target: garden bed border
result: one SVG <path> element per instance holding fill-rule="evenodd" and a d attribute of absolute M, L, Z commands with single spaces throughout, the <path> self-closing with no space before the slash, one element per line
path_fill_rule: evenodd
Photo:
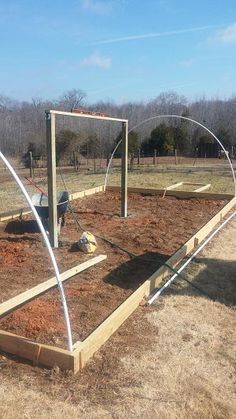
<path fill-rule="evenodd" d="M 56 364 L 61 370 L 70 370 L 75 373 L 81 369 L 93 355 L 109 338 L 135 310 L 140 304 L 170 273 L 170 269 L 164 264 L 155 272 L 117 308 L 83 341 L 76 342 L 73 346 L 73 352 L 53 346 L 37 343 L 24 337 L 16 335 L 12 333 L 0 330 L 0 350 L 31 361 L 35 365 L 41 365 L 53 368 Z M 166 195 L 173 196 L 180 198 L 201 198 L 217 200 L 217 199 L 230 201 L 167 260 L 167 264 L 173 268 L 200 243 L 211 233 L 214 228 L 223 218 L 236 204 L 236 197 L 230 194 L 223 194 L 196 192 L 190 192 L 171 190 L 167 190 Z M 128 188 L 128 192 L 133 193 L 140 193 L 146 195 L 163 195 L 165 189 Z M 76 199 L 99 192 L 104 191 L 104 187 L 102 186 L 72 195 L 71 199 Z M 119 191 L 121 187 L 107 187 L 107 190 L 114 190 Z"/>

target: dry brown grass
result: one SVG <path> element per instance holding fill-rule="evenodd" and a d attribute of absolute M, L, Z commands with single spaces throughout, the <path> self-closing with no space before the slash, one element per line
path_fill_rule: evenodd
<path fill-rule="evenodd" d="M 191 182 L 207 184 L 209 183 L 212 185 L 208 192 L 225 193 L 234 193 L 234 189 L 232 180 L 232 176 L 229 171 L 205 171 L 193 172 L 187 171 L 184 173 L 166 172 L 160 173 L 142 171 L 138 172 L 129 172 L 128 185 L 133 187 L 154 188 L 164 188 L 178 182 Z M 5 171 L 0 173 L 0 213 L 28 206 L 20 189 Z M 76 192 L 95 187 L 104 184 L 105 174 L 81 173 L 76 173 L 72 171 L 63 173 L 63 176 L 66 186 L 70 193 Z M 37 185 L 43 190 L 47 190 L 47 180 L 45 171 L 42 172 L 38 171 L 34 179 Z M 24 177 L 29 175 L 27 170 L 20 170 L 19 173 L 30 195 L 31 196 L 39 191 L 33 186 L 29 185 Z M 112 172 L 109 177 L 108 185 L 120 185 L 121 179 L 119 172 Z M 60 173 L 58 173 L 57 180 L 57 189 L 61 191 L 65 189 Z M 197 188 L 193 186 L 189 187 L 184 186 L 177 189 L 192 190 Z"/>

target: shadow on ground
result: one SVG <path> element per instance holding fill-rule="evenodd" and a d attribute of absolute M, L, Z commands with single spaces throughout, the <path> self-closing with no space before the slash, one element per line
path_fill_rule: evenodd
<path fill-rule="evenodd" d="M 135 290 L 139 286 L 146 280 L 158 269 L 167 261 L 170 256 L 158 253 L 152 252 L 147 252 L 130 260 L 129 260 L 110 272 L 104 279 L 104 282 L 121 287 L 121 288 Z"/>
<path fill-rule="evenodd" d="M 227 261 L 219 259 L 202 258 L 196 260 L 190 264 L 186 271 L 182 271 L 182 275 L 190 281 L 196 286 L 200 288 L 213 300 L 224 304 L 228 306 L 236 306 L 236 261 Z M 208 298 L 208 297 L 196 289 L 180 278 L 171 287 L 167 292 L 172 294 L 189 295 L 195 296 L 200 295 L 203 297 Z"/>
<path fill-rule="evenodd" d="M 5 232 L 9 234 L 18 234 L 33 233 L 37 233 L 40 231 L 36 220 L 13 220 L 8 223 L 5 228 Z"/>

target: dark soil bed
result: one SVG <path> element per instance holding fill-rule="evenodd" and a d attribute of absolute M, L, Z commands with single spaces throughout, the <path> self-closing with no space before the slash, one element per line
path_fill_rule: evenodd
<path fill-rule="evenodd" d="M 129 216 L 126 220 L 119 217 L 120 207 L 120 194 L 112 192 L 102 193 L 71 202 L 77 216 L 84 229 L 109 239 L 138 256 L 132 259 L 125 253 L 99 239 L 96 254 L 107 253 L 106 260 L 68 280 L 64 285 L 70 313 L 74 341 L 82 340 L 97 326 L 144 281 L 156 270 L 182 245 L 214 215 L 224 206 L 225 201 L 219 201 L 190 199 L 186 200 L 170 197 L 146 196 L 135 194 L 129 194 Z M 8 224 L 6 233 L 6 224 L 0 225 L 0 281 L 1 291 L 0 298 L 2 302 L 54 275 L 39 235 L 35 230 L 35 224 L 29 218 L 23 222 L 15 221 Z M 58 290 L 54 289 L 5 317 L 0 321 L 0 328 L 41 342 L 66 347 L 66 337 L 65 328 Z M 60 239 L 63 246 L 55 251 L 61 272 L 68 269 L 91 257 L 75 250 L 73 244 L 77 242 L 82 232 L 76 229 L 74 218 L 68 213 Z"/>

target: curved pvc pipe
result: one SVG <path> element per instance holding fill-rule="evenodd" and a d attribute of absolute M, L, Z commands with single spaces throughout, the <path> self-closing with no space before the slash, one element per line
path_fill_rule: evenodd
<path fill-rule="evenodd" d="M 171 284 L 178 275 L 178 274 L 179 273 L 183 271 L 185 268 L 196 256 L 210 241 L 236 214 L 236 211 L 230 215 L 202 244 L 187 260 L 177 271 L 178 272 L 173 275 L 148 301 L 148 304 L 151 305 L 161 294 L 167 287 L 171 285 Z"/>
<path fill-rule="evenodd" d="M 64 292 L 64 289 L 61 280 L 59 271 L 56 260 L 54 255 L 48 238 L 40 218 L 31 200 L 29 195 L 20 179 L 10 164 L 0 150 L 0 156 L 21 189 L 34 215 L 38 225 L 41 232 L 51 260 L 54 270 L 57 281 L 64 313 L 65 322 L 66 324 L 68 344 L 68 349 L 71 353 L 73 350 L 73 346 L 71 328 L 69 316 L 68 308 Z"/>
<path fill-rule="evenodd" d="M 108 179 L 108 175 L 112 161 L 115 153 L 122 141 L 122 138 L 117 144 L 113 151 L 109 160 L 106 173 L 105 177 L 104 186 L 104 191 L 106 190 Z M 128 134 L 130 132 L 129 130 Z"/>
<path fill-rule="evenodd" d="M 141 125 L 154 119 L 167 118 L 174 118 L 186 120 L 194 123 L 201 127 L 213 136 L 214 139 L 216 140 L 223 150 L 227 158 L 232 174 L 234 186 L 234 194 L 236 197 L 236 180 L 234 171 L 233 166 L 227 152 L 225 148 L 221 142 L 215 135 L 212 131 L 205 126 L 199 122 L 191 118 L 173 114 L 171 115 L 157 115 L 146 119 L 137 124 L 128 131 L 128 133 L 137 128 Z M 108 173 L 110 168 L 111 162 L 114 156 L 115 152 L 122 141 L 122 138 L 117 144 L 110 158 L 105 177 L 104 188 L 104 190 L 106 190 L 108 179 Z"/>

